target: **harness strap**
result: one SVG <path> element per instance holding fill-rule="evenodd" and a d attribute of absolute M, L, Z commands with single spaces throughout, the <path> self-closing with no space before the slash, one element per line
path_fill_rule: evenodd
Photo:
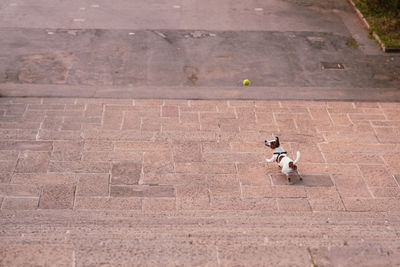
<path fill-rule="evenodd" d="M 285 157 L 287 154 L 287 152 L 275 152 L 272 154 L 274 154 L 278 155 L 276 159 L 276 162 L 279 163 L 279 160 L 281 156 Z"/>

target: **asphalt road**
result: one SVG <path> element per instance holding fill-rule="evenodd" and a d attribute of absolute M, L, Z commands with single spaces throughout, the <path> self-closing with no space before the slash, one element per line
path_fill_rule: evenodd
<path fill-rule="evenodd" d="M 0 3 L 0 94 L 4 96 L 61 96 L 163 98 L 326 99 L 351 100 L 400 100 L 400 55 L 382 53 L 373 41 L 368 38 L 368 34 L 346 0 L 335 1 L 297 0 L 240 1 L 232 0 L 210 1 L 104 1 L 59 1 L 40 0 L 33 3 L 7 0 Z M 249 87 L 244 87 L 240 84 L 247 77 L 253 84 Z M 358 42 L 358 48 L 348 44 L 351 36 Z M 339 64 L 345 68 L 331 69 Z"/>

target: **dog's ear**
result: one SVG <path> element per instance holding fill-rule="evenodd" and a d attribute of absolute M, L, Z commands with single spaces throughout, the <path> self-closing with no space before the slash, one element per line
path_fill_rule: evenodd
<path fill-rule="evenodd" d="M 279 147 L 280 146 L 279 137 L 276 137 L 275 142 L 276 140 L 276 145 L 275 143 L 276 147 Z"/>

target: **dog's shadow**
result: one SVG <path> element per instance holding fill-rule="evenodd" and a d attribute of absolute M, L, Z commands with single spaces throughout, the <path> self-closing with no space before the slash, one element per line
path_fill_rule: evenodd
<path fill-rule="evenodd" d="M 291 185 L 304 185 L 303 178 L 301 175 L 302 174 L 297 173 L 296 174 L 292 176 L 290 182 L 288 179 L 287 182 L 290 186 Z"/>
<path fill-rule="evenodd" d="M 287 177 L 287 176 L 282 173 L 279 171 L 268 168 L 267 169 L 266 175 L 270 177 L 272 184 L 272 185 L 279 186 L 287 185 L 298 186 L 303 186 L 306 184 L 301 173 L 297 172 L 290 175 L 290 182 Z"/>
<path fill-rule="evenodd" d="M 303 186 L 304 184 L 302 176 L 298 173 L 296 174 L 291 174 L 290 176 L 290 180 L 284 175 L 279 175 L 281 176 L 280 178 L 286 185 L 299 186 Z"/>

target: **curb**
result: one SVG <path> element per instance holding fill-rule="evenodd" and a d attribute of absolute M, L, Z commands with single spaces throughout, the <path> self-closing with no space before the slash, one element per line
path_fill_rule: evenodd
<path fill-rule="evenodd" d="M 384 52 L 388 53 L 391 52 L 400 52 L 400 48 L 394 48 L 386 47 L 380 38 L 376 33 L 375 31 L 372 31 L 372 35 L 377 42 L 379 43 L 380 47 L 383 51 Z M 353 7 L 353 8 L 361 20 L 364 24 L 367 29 L 370 30 L 371 28 L 371 27 L 365 18 L 356 6 L 353 1 L 354 0 L 348 0 L 349 2 Z"/>
<path fill-rule="evenodd" d="M 52 97 L 85 98 L 108 98 L 159 99 L 188 99 L 192 100 L 196 99 L 213 100 L 227 99 L 234 100 L 301 100 L 324 101 L 368 101 L 391 102 L 400 102 L 400 90 L 396 87 L 389 88 L 379 87 L 298 87 L 270 87 L 254 86 L 212 87 L 202 86 L 190 88 L 191 87 L 177 86 L 153 87 L 149 86 L 139 87 L 118 87 L 100 86 L 64 85 L 48 85 L 0 84 L 0 97 Z"/>

